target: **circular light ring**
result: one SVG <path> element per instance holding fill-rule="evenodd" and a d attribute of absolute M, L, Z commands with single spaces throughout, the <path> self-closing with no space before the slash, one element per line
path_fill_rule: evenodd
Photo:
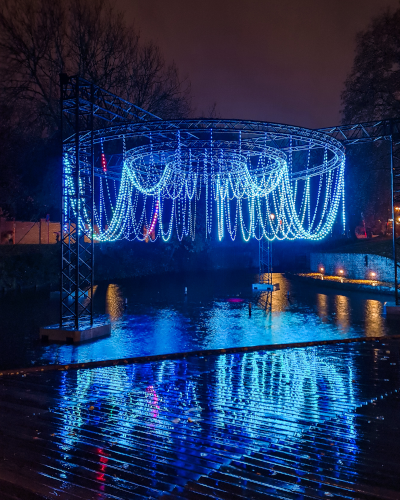
<path fill-rule="evenodd" d="M 95 224 L 106 220 L 105 231 L 99 230 L 99 239 L 104 242 L 130 236 L 141 239 L 140 226 L 155 227 L 146 218 L 146 207 L 149 199 L 153 212 L 155 199 L 159 205 L 160 219 L 157 235 L 168 240 L 174 225 L 181 227 L 180 240 L 185 235 L 193 235 L 193 221 L 196 217 L 196 204 L 191 205 L 200 195 L 202 184 L 206 199 L 206 232 L 211 233 L 213 214 L 218 220 L 218 237 L 222 239 L 225 223 L 232 240 L 240 230 L 245 240 L 256 236 L 256 225 L 267 239 L 320 239 L 328 234 L 336 217 L 341 198 L 344 206 L 344 149 L 341 143 L 328 135 L 308 129 L 278 124 L 233 120 L 200 120 L 159 121 L 121 125 L 94 132 L 94 144 L 101 144 L 104 151 L 104 143 L 123 139 L 124 153 L 118 168 L 96 169 L 96 174 L 100 179 L 100 206 L 95 211 Z M 74 169 L 75 141 L 69 139 L 64 146 L 68 189 L 74 210 L 82 210 L 74 201 L 74 183 L 70 181 Z M 80 155 L 82 171 L 89 167 L 90 133 L 84 132 L 80 134 Z M 310 179 L 319 176 L 319 185 L 315 208 L 311 208 Z M 172 201 L 167 232 L 161 228 L 163 215 L 166 211 L 163 199 Z M 108 195 L 111 211 L 107 219 L 104 194 Z M 83 183 L 90 182 L 90 175 L 80 182 L 82 193 L 88 186 Z M 119 182 L 119 188 L 109 185 L 112 177 Z M 236 199 L 236 209 L 230 208 L 230 201 Z M 135 190 L 144 197 L 139 204 Z M 83 214 L 86 226 L 90 227 L 90 220 Z M 245 212 L 250 218 L 247 224 L 244 220 Z M 245 211 L 242 205 L 247 200 L 248 205 Z M 126 141 L 131 142 L 126 151 Z M 325 186 L 325 196 L 321 191 Z"/>
<path fill-rule="evenodd" d="M 319 148 L 326 149 L 331 156 L 328 160 L 330 168 L 334 168 L 342 162 L 345 156 L 344 146 L 334 138 L 327 134 L 310 129 L 288 125 L 265 122 L 234 120 L 197 119 L 195 120 L 160 120 L 148 122 L 128 123 L 105 129 L 100 129 L 94 132 L 94 145 L 123 138 L 132 139 L 137 147 L 149 144 L 176 142 L 179 138 L 182 145 L 189 144 L 193 145 L 197 140 L 206 142 L 222 140 L 226 143 L 230 142 L 233 149 L 242 147 L 244 151 L 260 151 L 265 147 L 269 147 L 287 155 L 291 150 L 296 152 Z M 91 136 L 89 132 L 80 132 L 80 143 L 83 150 L 90 147 Z M 65 142 L 65 151 L 74 151 L 75 143 L 74 135 Z M 323 166 L 313 166 L 314 175 L 318 175 L 318 168 Z"/>
<path fill-rule="evenodd" d="M 333 147 L 344 152 L 344 146 L 333 137 L 322 132 L 306 128 L 276 123 L 241 120 L 203 119 L 196 119 L 184 120 L 160 120 L 145 122 L 119 124 L 118 126 L 110 127 L 94 131 L 94 144 L 104 141 L 113 140 L 117 137 L 148 137 L 152 134 L 167 137 L 174 137 L 179 132 L 193 138 L 198 138 L 199 134 L 204 133 L 209 137 L 209 130 L 213 131 L 214 136 L 219 133 L 232 134 L 242 133 L 242 139 L 249 138 L 263 138 L 266 134 L 269 139 L 279 140 L 291 136 L 297 140 L 305 142 L 312 141 L 322 147 L 329 144 Z M 82 145 L 90 146 L 90 132 L 81 132 L 80 137 Z M 73 145 L 74 135 L 65 141 Z"/>
<path fill-rule="evenodd" d="M 238 170 L 247 169 L 252 175 L 259 176 L 281 169 L 286 163 L 287 155 L 278 149 L 269 147 L 259 148 L 247 148 L 247 143 L 243 142 L 239 150 L 236 141 L 213 141 L 211 145 L 209 141 L 193 141 L 189 140 L 178 143 L 177 141 L 161 142 L 150 145 L 135 147 L 125 153 L 125 163 L 138 171 L 146 174 L 150 172 L 160 176 L 166 165 L 183 175 L 194 171 L 199 161 L 214 162 L 219 174 L 233 174 Z M 255 163 L 260 157 L 267 157 L 269 162 L 261 167 Z"/>

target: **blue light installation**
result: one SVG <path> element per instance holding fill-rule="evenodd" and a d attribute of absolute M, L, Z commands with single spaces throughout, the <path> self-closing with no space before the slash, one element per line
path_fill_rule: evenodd
<path fill-rule="evenodd" d="M 343 228 L 345 223 L 344 202 L 344 174 L 345 156 L 343 146 L 330 136 L 312 130 L 284 125 L 233 120 L 182 120 L 149 122 L 145 124 L 134 124 L 96 131 L 94 143 L 99 146 L 100 160 L 96 173 L 94 189 L 97 201 L 92 222 L 82 206 L 76 206 L 72 176 L 74 169 L 74 152 L 72 143 L 65 143 L 64 165 L 65 185 L 69 196 L 65 197 L 75 211 L 80 209 L 82 217 L 82 230 L 94 235 L 98 241 L 114 241 L 119 239 L 144 240 L 154 230 L 154 239 L 169 240 L 175 230 L 179 241 L 186 237 L 195 239 L 197 219 L 201 209 L 205 218 L 206 237 L 215 230 L 219 240 L 228 235 L 233 241 L 240 232 L 244 240 L 264 237 L 269 240 L 322 239 L 331 231 L 342 201 Z M 81 161 L 84 165 L 88 136 L 81 133 Z M 123 154 L 106 154 L 104 144 L 109 143 L 109 149 L 115 151 L 122 138 Z M 84 170 L 79 185 L 83 193 L 91 179 Z"/>

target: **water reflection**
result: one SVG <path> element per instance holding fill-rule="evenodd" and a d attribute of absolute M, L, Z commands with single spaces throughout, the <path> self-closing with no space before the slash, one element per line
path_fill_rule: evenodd
<path fill-rule="evenodd" d="M 335 295 L 334 308 L 336 316 L 336 321 L 342 332 L 346 333 L 350 327 L 350 316 L 349 297 L 342 295 Z"/>
<path fill-rule="evenodd" d="M 273 293 L 271 292 L 266 292 L 264 291 L 259 294 L 257 301 L 257 305 L 262 309 L 267 312 L 271 312 L 272 308 L 272 299 Z"/>
<path fill-rule="evenodd" d="M 382 315 L 383 310 L 383 306 L 381 302 L 376 300 L 365 300 L 365 332 L 366 336 L 379 336 L 384 329 L 385 325 L 385 321 Z"/>
<path fill-rule="evenodd" d="M 329 312 L 328 303 L 328 296 L 324 294 L 318 292 L 317 297 L 317 311 L 319 316 L 323 322 L 329 321 L 328 320 L 328 310 Z"/>
<path fill-rule="evenodd" d="M 38 344 L 38 325 L 48 324 L 49 301 L 45 297 L 41 305 L 35 302 L 29 310 L 31 321 L 21 318 L 21 328 L 15 332 L 15 318 L 20 309 L 20 298 L 4 297 L 0 304 L 2 319 L 0 342 L 0 367 L 28 366 L 33 363 L 70 363 L 194 350 L 322 340 L 369 335 L 383 335 L 394 332 L 394 328 L 379 316 L 385 296 L 375 298 L 358 292 L 346 294 L 318 286 L 305 286 L 303 282 L 291 281 L 282 275 L 273 274 L 273 283 L 280 283 L 280 290 L 269 294 L 255 294 L 250 290 L 255 277 L 250 273 L 216 273 L 188 277 L 162 276 L 157 280 L 125 281 L 120 284 L 98 285 L 95 296 L 95 314 L 108 314 L 112 322 L 112 333 L 109 337 L 81 345 Z M 252 302 L 252 314 L 249 318 L 248 303 Z M 124 298 L 128 299 L 129 309 L 124 308 Z M 50 304 L 58 312 L 58 301 Z M 184 286 L 188 285 L 188 294 L 184 295 Z M 7 319 L 13 311 L 13 321 Z"/>
<path fill-rule="evenodd" d="M 78 457 L 82 448 L 93 446 L 100 457 L 98 471 L 104 481 L 113 480 L 105 474 L 107 462 L 103 457 L 119 458 L 121 453 L 134 453 L 139 446 L 141 459 L 148 461 L 148 470 L 155 470 L 165 449 L 170 466 L 180 466 L 188 460 L 188 455 L 210 458 L 210 463 L 202 462 L 202 466 L 212 468 L 219 467 L 212 457 L 212 449 L 237 450 L 240 454 L 258 451 L 267 445 L 288 437 L 297 438 L 312 425 L 324 422 L 353 409 L 363 400 L 354 388 L 355 371 L 351 357 L 344 361 L 338 356 L 324 355 L 316 348 L 261 352 L 175 361 L 165 361 L 148 365 L 122 366 L 62 373 L 56 407 L 52 411 L 58 418 L 57 441 L 68 462 L 68 452 Z M 354 441 L 357 437 L 357 430 L 352 419 L 348 419 L 336 432 L 345 433 Z M 336 439 L 334 426 L 328 439 Z M 65 463 L 63 473 L 68 472 Z"/>
<path fill-rule="evenodd" d="M 175 294 L 169 287 L 164 296 L 158 291 L 146 298 L 146 288 L 142 287 L 138 296 L 132 295 L 131 289 L 114 284 L 107 286 L 105 297 L 108 312 L 113 321 L 113 328 L 111 337 L 89 344 L 77 346 L 46 346 L 41 361 L 67 363 L 184 351 L 242 346 L 261 345 L 271 343 L 284 343 L 342 338 L 344 334 L 351 337 L 359 337 L 366 334 L 364 329 L 368 328 L 368 334 L 383 335 L 387 328 L 385 321 L 372 312 L 380 301 L 373 301 L 374 306 L 360 294 L 351 297 L 331 292 L 322 293 L 317 289 L 305 289 L 304 285 L 298 287 L 281 275 L 274 275 L 273 282 L 280 282 L 280 290 L 271 294 L 263 293 L 256 295 L 251 292 L 251 286 L 234 288 L 227 283 L 218 292 L 218 297 L 199 282 L 197 287 L 191 287 L 186 297 L 180 288 Z M 129 297 L 130 309 L 125 311 L 123 297 Z M 251 318 L 248 313 L 248 302 L 253 302 Z M 271 313 L 266 312 L 269 303 Z M 373 327 L 374 318 L 379 319 Z"/>
<path fill-rule="evenodd" d="M 107 289 L 106 296 L 106 312 L 110 317 L 110 319 L 114 321 L 118 319 L 123 315 L 124 309 L 124 302 L 121 290 L 119 286 L 115 284 L 109 284 Z"/>
<path fill-rule="evenodd" d="M 93 299 L 95 295 L 98 285 L 93 285 L 93 297 L 92 295 L 92 291 L 90 288 L 83 293 L 83 297 L 79 300 L 82 302 L 82 306 L 86 308 L 89 304 L 90 299 Z"/>

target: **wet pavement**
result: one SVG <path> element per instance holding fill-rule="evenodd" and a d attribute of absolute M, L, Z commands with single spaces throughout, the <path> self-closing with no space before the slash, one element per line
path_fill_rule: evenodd
<path fill-rule="evenodd" d="M 270 309 L 265 310 L 266 294 L 253 294 L 250 288 L 256 277 L 250 272 L 217 271 L 212 273 L 162 276 L 100 284 L 96 287 L 94 298 L 96 313 L 112 323 L 112 336 L 81 345 L 43 344 L 39 342 L 39 327 L 55 323 L 58 317 L 59 307 L 57 297 L 49 299 L 48 293 L 3 295 L 0 302 L 0 370 L 48 364 L 65 364 L 174 353 L 208 349 L 281 344 L 350 338 L 383 336 L 399 333 L 396 325 L 391 325 L 382 316 L 383 302 L 389 298 L 379 294 L 329 289 L 320 282 L 313 285 L 274 274 L 274 282 L 280 282 L 280 291 L 274 292 Z M 248 313 L 249 301 L 253 305 L 251 319 Z M 183 293 L 186 285 L 189 293 Z"/>
<path fill-rule="evenodd" d="M 400 499 L 400 391 L 400 341 L 385 339 L 380 341 L 209 356 L 194 356 L 179 360 L 166 360 L 151 363 L 78 370 L 59 370 L 1 378 L 0 385 L 0 490 L 5 500 L 50 498 L 69 499 L 200 498 L 247 499 L 269 498 L 290 499 L 325 498 Z"/>

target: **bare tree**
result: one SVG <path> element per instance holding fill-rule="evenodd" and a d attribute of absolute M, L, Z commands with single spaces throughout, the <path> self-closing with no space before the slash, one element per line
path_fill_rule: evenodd
<path fill-rule="evenodd" d="M 0 107 L 1 117 L 0 136 L 3 146 L 0 150 L 0 207 L 14 217 L 36 219 L 50 213 L 53 218 L 58 218 L 60 171 L 57 167 L 59 151 L 57 133 L 59 118 L 59 74 L 79 75 L 163 118 L 180 118 L 188 115 L 190 111 L 190 83 L 180 77 L 175 64 L 167 64 L 157 46 L 152 43 L 142 44 L 138 31 L 126 24 L 123 13 L 116 10 L 110 0 L 0 0 Z"/>
<path fill-rule="evenodd" d="M 38 125 L 40 130 L 46 127 L 55 128 L 58 119 L 59 73 L 77 74 L 109 90 L 162 117 L 171 118 L 186 116 L 190 111 L 190 82 L 181 79 L 174 63 L 168 65 L 162 56 L 160 49 L 152 43 L 142 45 L 139 34 L 132 26 L 127 26 L 122 12 L 117 12 L 108 0 L 3 0 L 0 10 L 0 67 L 2 74 L 0 91 L 2 99 L 14 103 L 17 117 L 23 113 L 25 121 Z"/>
<path fill-rule="evenodd" d="M 345 82 L 345 88 L 342 93 L 343 117 L 343 123 L 352 123 L 400 116 L 400 8 L 393 12 L 387 11 L 373 20 L 367 30 L 357 34 L 357 40 L 356 53 L 352 69 Z"/>

